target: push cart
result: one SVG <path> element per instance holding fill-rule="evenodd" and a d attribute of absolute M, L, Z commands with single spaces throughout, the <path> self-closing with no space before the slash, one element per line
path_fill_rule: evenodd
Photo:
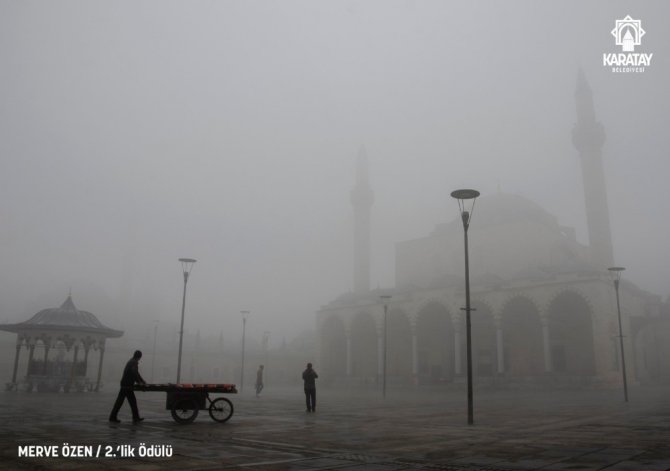
<path fill-rule="evenodd" d="M 166 409 L 171 411 L 171 415 L 176 422 L 182 424 L 193 422 L 198 414 L 199 410 L 208 410 L 210 416 L 214 421 L 222 423 L 227 421 L 233 414 L 233 405 L 231 401 L 223 397 L 216 398 L 212 400 L 209 395 L 221 393 L 225 394 L 238 393 L 234 384 L 135 384 L 134 391 L 162 391 L 167 392 Z"/>

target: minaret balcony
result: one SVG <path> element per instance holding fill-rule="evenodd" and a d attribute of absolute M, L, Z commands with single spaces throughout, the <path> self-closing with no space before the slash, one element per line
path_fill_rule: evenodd
<path fill-rule="evenodd" d="M 578 151 L 583 152 L 601 149 L 605 140 L 605 132 L 601 123 L 594 121 L 590 123 L 579 123 L 574 126 L 572 133 L 573 144 Z"/>

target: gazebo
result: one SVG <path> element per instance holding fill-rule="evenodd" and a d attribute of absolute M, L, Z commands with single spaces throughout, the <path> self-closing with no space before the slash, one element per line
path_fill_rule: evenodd
<path fill-rule="evenodd" d="M 115 330 L 103 325 L 93 313 L 77 310 L 70 294 L 60 307 L 41 310 L 27 321 L 14 324 L 0 324 L 0 330 L 17 333 L 16 351 L 12 379 L 7 385 L 7 390 L 18 390 L 17 376 L 21 347 L 25 345 L 29 352 L 26 377 L 22 384 L 29 393 L 35 388 L 39 391 L 69 391 L 73 389 L 80 391 L 86 390 L 98 392 L 100 384 L 106 339 L 122 337 L 123 331 Z M 96 382 L 89 381 L 86 375 L 88 367 L 89 353 L 91 349 L 99 351 L 99 362 Z M 42 350 L 39 358 L 35 358 L 35 349 Z M 80 349 L 84 352 L 84 360 L 79 360 Z"/>

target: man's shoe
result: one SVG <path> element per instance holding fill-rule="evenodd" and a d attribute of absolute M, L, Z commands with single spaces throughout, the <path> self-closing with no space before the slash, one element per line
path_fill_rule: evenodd
<path fill-rule="evenodd" d="M 144 418 L 138 417 L 133 419 L 133 423 L 138 423 L 144 420 Z"/>
<path fill-rule="evenodd" d="M 117 418 L 109 418 L 109 422 L 112 423 L 120 423 L 120 420 Z"/>

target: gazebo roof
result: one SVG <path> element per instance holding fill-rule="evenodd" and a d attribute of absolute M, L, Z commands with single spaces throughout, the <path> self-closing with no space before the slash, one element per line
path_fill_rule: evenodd
<path fill-rule="evenodd" d="M 106 326 L 99 321 L 95 315 L 89 312 L 78 310 L 75 306 L 70 295 L 60 307 L 41 310 L 27 321 L 13 324 L 0 324 L 0 330 L 17 333 L 29 331 L 44 330 L 53 330 L 74 332 L 81 333 L 90 333 L 102 335 L 113 338 L 120 337 L 123 335 L 123 331 L 112 329 Z"/>

